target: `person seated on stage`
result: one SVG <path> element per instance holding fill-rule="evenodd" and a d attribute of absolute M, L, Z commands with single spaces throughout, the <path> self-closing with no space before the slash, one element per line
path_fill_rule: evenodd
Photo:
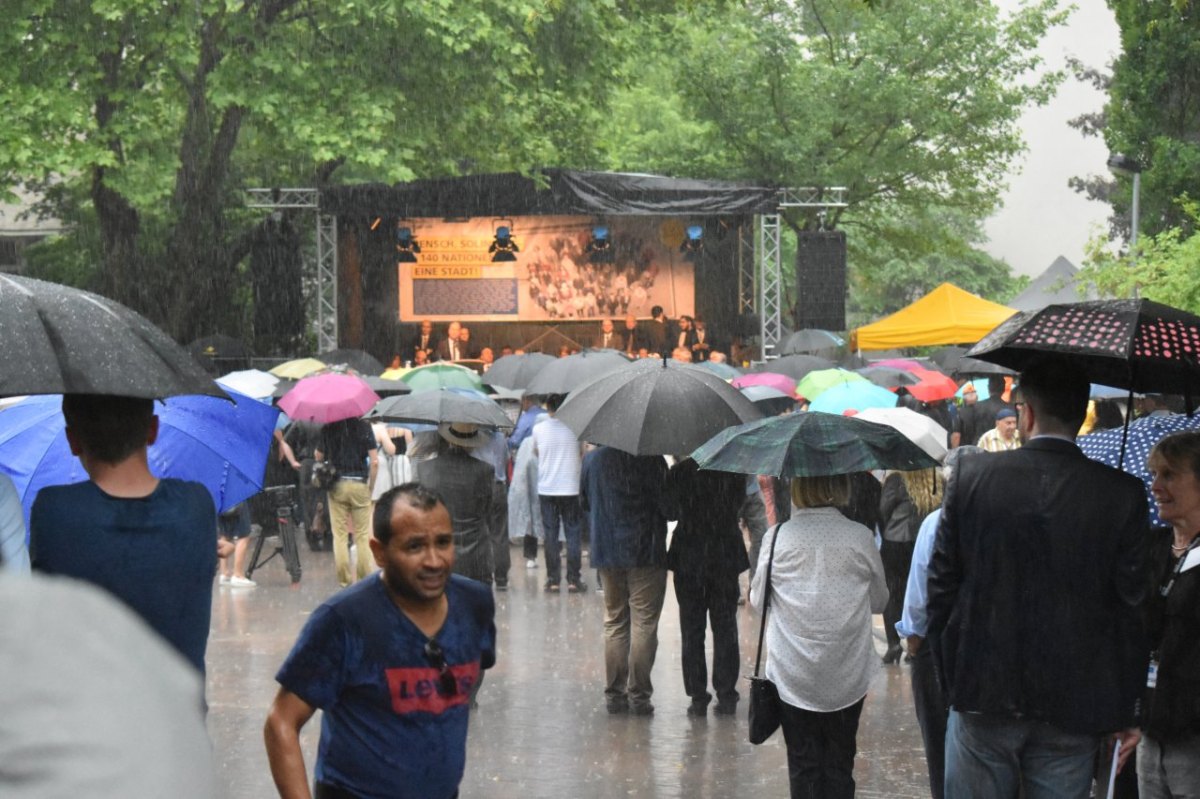
<path fill-rule="evenodd" d="M 694 361 L 700 362 L 708 359 L 709 353 L 713 351 L 713 343 L 711 335 L 707 330 L 705 321 L 699 317 L 695 317 L 693 324 L 692 334 L 693 342 L 691 346 Z"/>
<path fill-rule="evenodd" d="M 483 368 L 486 372 L 494 362 L 495 358 L 492 348 L 488 347 L 485 347 L 480 350 L 479 358 L 483 363 Z"/>
<path fill-rule="evenodd" d="M 515 354 L 517 353 L 511 345 L 503 345 L 500 350 L 500 357 L 503 357 Z"/>
<path fill-rule="evenodd" d="M 709 352 L 708 361 L 715 363 L 727 363 L 727 357 L 725 353 L 715 350 Z"/>
<path fill-rule="evenodd" d="M 679 346 L 674 349 L 672 353 L 672 359 L 682 363 L 692 363 L 692 354 L 691 350 L 683 346 Z"/>
<path fill-rule="evenodd" d="M 415 350 L 415 358 L 413 364 L 415 366 L 420 366 L 428 364 L 430 362 L 428 353 L 424 350 Z"/>
<path fill-rule="evenodd" d="M 593 347 L 599 349 L 615 349 L 621 346 L 621 338 L 614 330 L 613 320 L 607 318 L 602 320 L 600 333 L 596 336 L 593 343 Z"/>
<path fill-rule="evenodd" d="M 438 343 L 436 351 L 436 359 L 442 361 L 456 361 L 465 357 L 462 353 L 462 346 L 460 341 L 461 325 L 459 321 L 451 321 L 447 328 L 446 338 Z"/>
<path fill-rule="evenodd" d="M 41 489 L 32 507 L 30 523 L 30 554 L 33 571 L 72 577 L 102 587 L 129 607 L 202 673 L 211 617 L 212 582 L 217 570 L 218 551 L 230 553 L 233 545 L 218 545 L 216 509 L 210 492 L 200 483 L 157 477 L 149 470 L 147 448 L 157 440 L 159 425 L 152 399 L 68 394 L 61 401 L 68 443 L 91 479 L 83 482 Z"/>
<path fill-rule="evenodd" d="M 478 354 L 471 342 L 471 334 L 469 329 L 465 326 L 461 326 L 459 336 L 459 341 L 461 346 L 460 353 L 460 357 L 466 359 L 474 359 L 478 357 Z"/>

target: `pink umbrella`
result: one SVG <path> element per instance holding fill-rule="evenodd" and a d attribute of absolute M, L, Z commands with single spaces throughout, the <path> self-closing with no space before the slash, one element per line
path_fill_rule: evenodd
<path fill-rule="evenodd" d="M 739 389 L 749 386 L 767 386 L 780 391 L 790 397 L 796 397 L 796 381 L 785 375 L 769 372 L 759 372 L 741 376 L 730 382 L 732 386 Z"/>
<path fill-rule="evenodd" d="M 381 400 L 365 381 L 356 376 L 342 373 L 328 372 L 301 379 L 277 404 L 290 418 L 313 421 L 324 424 L 362 416 Z"/>

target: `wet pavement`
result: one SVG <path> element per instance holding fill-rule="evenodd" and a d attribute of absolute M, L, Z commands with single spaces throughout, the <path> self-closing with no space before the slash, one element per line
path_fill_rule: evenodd
<path fill-rule="evenodd" d="M 544 563 L 529 571 L 514 547 L 510 589 L 495 596 L 499 662 L 486 676 L 472 714 L 462 797 L 538 799 L 561 796 L 713 799 L 737 796 L 784 797 L 788 795 L 785 753 L 781 732 L 759 747 L 746 741 L 746 684 L 739 686 L 743 698 L 735 717 L 688 718 L 682 685 L 677 607 L 670 585 L 659 629 L 659 646 L 654 673 L 653 717 L 608 716 L 603 699 L 603 598 L 595 592 L 595 571 L 584 573 L 592 589 L 584 595 L 545 595 L 541 589 Z M 312 609 L 336 590 L 332 557 L 329 552 L 311 552 L 302 544 L 303 578 L 293 587 L 279 557 L 254 572 L 258 588 L 240 589 L 214 585 L 213 618 L 207 659 L 209 722 L 220 783 L 229 799 L 275 796 L 262 739 L 262 724 L 276 689 L 274 675 Z M 859 797 L 929 797 L 920 734 L 913 711 L 907 666 L 885 666 L 871 685 L 860 724 L 855 775 Z M 746 607 L 739 610 L 743 678 L 752 673 L 759 617 Z M 319 715 L 306 726 L 302 741 L 311 778 L 319 732 Z M 883 653 L 881 618 L 876 616 L 876 647 Z"/>

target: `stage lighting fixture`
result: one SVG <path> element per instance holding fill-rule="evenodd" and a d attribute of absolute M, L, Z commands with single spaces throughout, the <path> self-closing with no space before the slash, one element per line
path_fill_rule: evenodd
<path fill-rule="evenodd" d="M 397 226 L 395 235 L 396 239 L 397 261 L 401 263 L 414 263 L 418 261 L 416 254 L 421 252 L 421 248 L 414 236 L 412 229 L 407 226 Z"/>
<path fill-rule="evenodd" d="M 704 246 L 703 239 L 703 228 L 699 225 L 690 225 L 685 230 L 685 237 L 680 246 L 680 251 L 689 257 L 693 257 L 702 251 Z"/>
<path fill-rule="evenodd" d="M 591 263 L 607 263 L 613 260 L 612 247 L 607 226 L 597 224 L 592 231 L 592 236 L 585 249 Z"/>
<path fill-rule="evenodd" d="M 496 226 L 494 239 L 488 250 L 491 255 L 491 262 L 512 262 L 517 260 L 515 253 L 520 252 L 519 247 L 512 237 L 511 227 L 505 225 Z"/>

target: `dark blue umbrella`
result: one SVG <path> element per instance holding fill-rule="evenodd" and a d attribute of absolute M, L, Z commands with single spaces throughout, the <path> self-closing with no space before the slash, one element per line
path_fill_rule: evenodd
<path fill-rule="evenodd" d="M 149 466 L 155 475 L 199 482 L 207 487 L 219 511 L 228 510 L 261 490 L 278 409 L 235 392 L 227 392 L 236 402 L 203 396 L 176 396 L 154 406 L 160 420 L 158 440 L 149 449 Z M 45 486 L 68 484 L 89 479 L 80 462 L 69 450 L 61 408 L 61 395 L 34 396 L 0 412 L 0 468 L 13 479 L 27 515 L 39 490 Z"/>
<path fill-rule="evenodd" d="M 1121 452 L 1123 428 L 1116 428 L 1082 436 L 1077 441 L 1080 448 L 1089 458 L 1122 470 L 1141 479 L 1145 485 L 1149 503 L 1151 525 L 1158 526 L 1166 524 L 1159 518 L 1156 505 L 1150 493 L 1151 476 L 1146 466 L 1146 461 L 1155 444 L 1168 434 L 1184 430 L 1200 428 L 1200 415 L 1171 414 L 1169 415 L 1144 417 L 1131 422 L 1128 427 L 1128 437 L 1123 458 Z"/>

